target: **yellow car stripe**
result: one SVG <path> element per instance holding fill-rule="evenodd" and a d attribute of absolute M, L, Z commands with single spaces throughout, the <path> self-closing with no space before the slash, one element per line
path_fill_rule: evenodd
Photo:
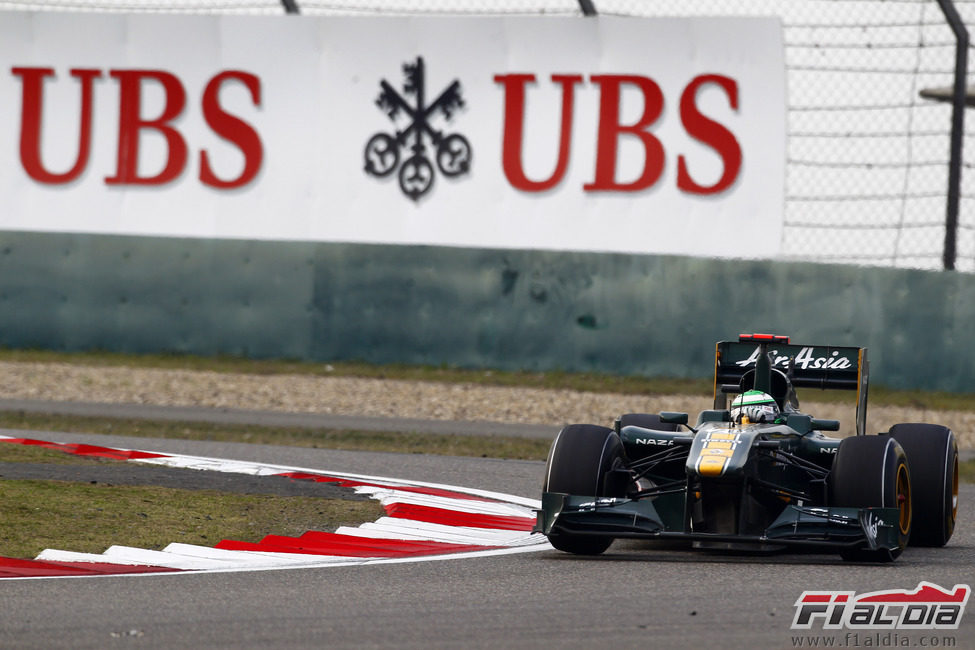
<path fill-rule="evenodd" d="M 726 457 L 702 456 L 698 462 L 698 473 L 702 476 L 720 476 L 723 472 L 728 459 Z"/>

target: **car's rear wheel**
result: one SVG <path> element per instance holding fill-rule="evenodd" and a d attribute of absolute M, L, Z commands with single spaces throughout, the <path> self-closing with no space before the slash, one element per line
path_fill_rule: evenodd
<path fill-rule="evenodd" d="M 958 492 L 958 454 L 956 440 L 951 430 L 939 425 L 916 423 L 895 424 L 890 430 L 890 436 L 897 440 L 904 449 L 907 456 L 912 478 L 914 513 L 913 527 L 910 541 L 911 545 L 939 547 L 945 545 L 952 535 L 957 514 Z"/>
<path fill-rule="evenodd" d="M 842 440 L 838 448 L 828 480 L 829 502 L 831 506 L 852 508 L 883 507 L 898 509 L 898 520 L 894 523 L 898 530 L 898 546 L 893 549 L 880 549 L 858 548 L 841 551 L 841 556 L 846 560 L 880 562 L 889 562 L 898 557 L 910 540 L 913 514 L 911 493 L 912 485 L 907 456 L 899 443 L 889 436 L 871 436 L 852 436 Z"/>
<path fill-rule="evenodd" d="M 619 437 L 612 429 L 594 425 L 568 425 L 562 429 L 552 444 L 549 454 L 543 491 L 562 493 L 580 496 L 625 496 L 619 488 L 606 480 L 607 473 L 624 463 L 624 451 Z M 613 538 L 608 536 L 574 535 L 554 529 L 548 536 L 549 542 L 557 549 L 575 554 L 594 555 L 604 552 L 613 542 Z"/>

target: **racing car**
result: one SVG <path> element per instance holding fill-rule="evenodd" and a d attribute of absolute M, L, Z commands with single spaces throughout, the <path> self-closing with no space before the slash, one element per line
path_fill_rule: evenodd
<path fill-rule="evenodd" d="M 803 547 L 838 553 L 845 561 L 890 562 L 909 545 L 940 547 L 951 538 L 957 514 L 958 452 L 953 431 L 937 424 L 903 423 L 877 435 L 866 435 L 868 365 L 866 348 L 791 344 L 789 337 L 765 334 L 742 334 L 735 340 L 716 343 L 713 408 L 702 411 L 692 427 L 686 412 L 630 413 L 616 417 L 614 428 L 578 423 L 563 427 L 551 445 L 544 477 L 542 501 L 534 531 L 543 533 L 556 550 L 590 556 L 604 552 L 616 538 L 683 539 L 696 548 L 732 550 L 753 549 L 772 551 Z M 819 419 L 800 411 L 796 387 L 856 391 L 855 435 L 834 438 L 823 433 L 840 431 L 838 420 Z"/>

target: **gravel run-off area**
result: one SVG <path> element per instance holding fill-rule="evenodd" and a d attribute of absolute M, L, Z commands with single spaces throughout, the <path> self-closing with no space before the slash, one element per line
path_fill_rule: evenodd
<path fill-rule="evenodd" d="M 693 420 L 700 410 L 711 407 L 709 396 L 667 395 L 646 396 L 578 391 L 382 379 L 301 375 L 261 375 L 182 370 L 3 361 L 0 365 L 0 399 L 16 399 L 227 408 L 344 415 L 559 425 L 570 423 L 592 423 L 610 426 L 616 415 L 629 412 L 687 411 Z M 961 448 L 975 448 L 975 411 L 932 411 L 912 408 L 887 406 L 868 409 L 868 432 L 884 431 L 897 422 L 929 422 L 948 426 L 955 432 Z M 843 425 L 841 433 L 850 433 L 854 422 L 853 392 L 849 404 L 816 403 L 808 391 L 799 390 L 802 411 L 817 417 L 839 419 Z"/>

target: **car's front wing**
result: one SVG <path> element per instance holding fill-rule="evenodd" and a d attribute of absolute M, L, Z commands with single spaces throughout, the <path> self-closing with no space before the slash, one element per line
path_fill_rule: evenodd
<path fill-rule="evenodd" d="M 895 549 L 899 547 L 898 508 L 863 508 L 787 506 L 762 535 L 721 534 L 668 529 L 650 501 L 621 498 L 578 496 L 545 492 L 534 531 L 548 535 L 553 532 L 575 535 L 661 539 L 685 539 L 690 540 L 817 547 L 849 548 L 864 546 L 870 549 Z"/>

